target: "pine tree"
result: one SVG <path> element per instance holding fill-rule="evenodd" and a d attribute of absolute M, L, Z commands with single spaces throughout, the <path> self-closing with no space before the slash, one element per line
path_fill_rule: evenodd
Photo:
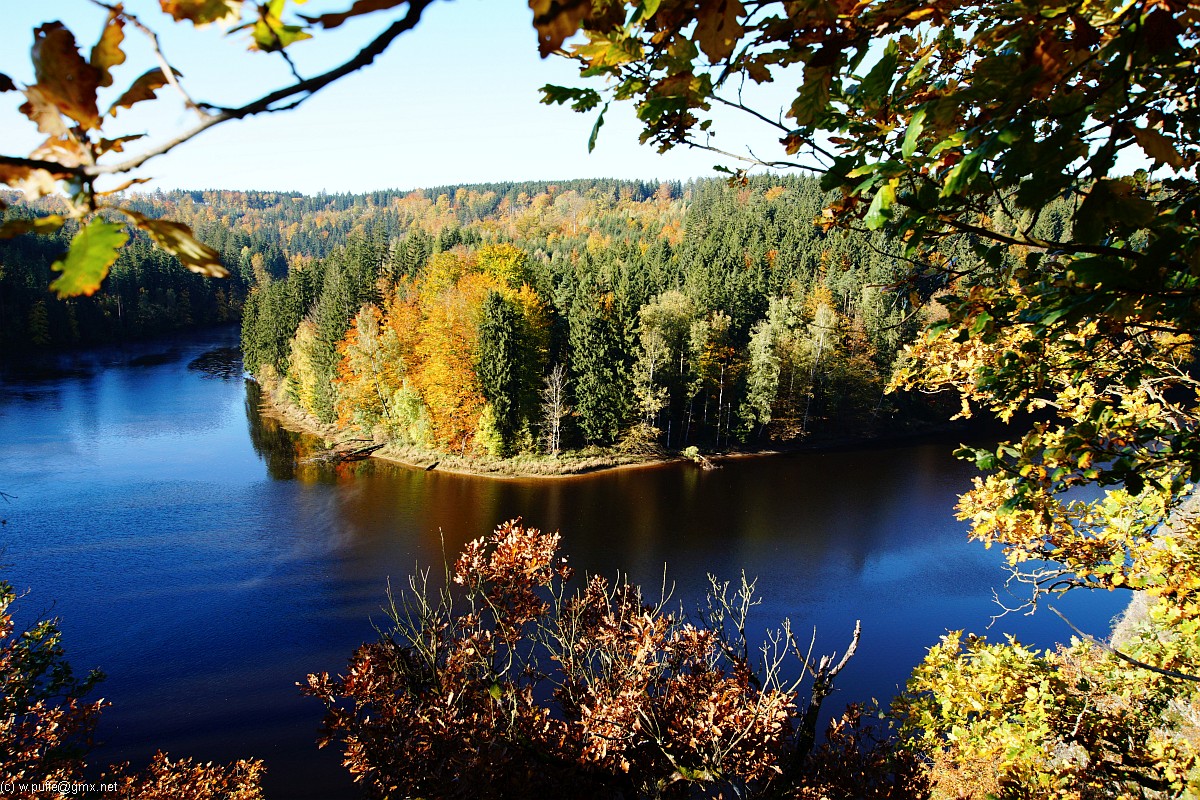
<path fill-rule="evenodd" d="M 30 308 L 28 322 L 28 340 L 36 347 L 44 347 L 50 345 L 49 317 L 45 301 L 39 301 Z"/>

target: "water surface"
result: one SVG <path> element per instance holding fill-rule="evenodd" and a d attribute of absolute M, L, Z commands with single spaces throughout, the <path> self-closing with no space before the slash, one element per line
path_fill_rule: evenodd
<path fill-rule="evenodd" d="M 386 583 L 409 574 L 415 564 L 441 564 L 443 554 L 512 517 L 563 535 L 563 549 L 580 572 L 626 573 L 658 592 L 665 567 L 676 598 L 692 609 L 704 593 L 707 572 L 735 580 L 742 569 L 757 580 L 763 603 L 755 612 L 761 627 L 789 616 L 804 632 L 816 625 L 818 650 L 844 650 L 855 620 L 862 619 L 863 641 L 827 706 L 893 694 L 928 646 L 949 629 L 985 630 L 1006 576 L 999 553 L 968 542 L 951 509 L 974 470 L 950 457 L 951 442 L 738 460 L 709 473 L 685 464 L 546 481 L 502 481 L 404 469 L 375 461 L 335 468 L 295 467 L 310 444 L 257 414 L 256 387 L 244 381 L 236 361 L 237 331 L 57 358 L 31 375 L 9 375 L 0 386 L 0 490 L 14 497 L 0 506 L 4 575 L 22 591 L 21 616 L 60 615 L 68 656 L 77 670 L 100 666 L 109 676 L 99 692 L 112 703 L 101 724 L 94 762 L 146 761 L 156 748 L 209 761 L 252 756 L 267 760 L 270 799 L 355 797 L 337 752 L 314 748 L 321 705 L 299 696 L 294 684 L 313 670 L 339 671 L 356 645 L 372 637 Z M 1042 647 L 1069 638 L 1070 630 L 1049 614 L 1004 617 L 988 636 L 1009 632 Z M 1102 635 L 1125 597 L 1105 594 L 1061 605 L 1078 626 Z"/>

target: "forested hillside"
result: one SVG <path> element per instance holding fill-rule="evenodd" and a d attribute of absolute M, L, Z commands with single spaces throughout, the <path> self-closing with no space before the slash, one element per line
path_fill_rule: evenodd
<path fill-rule="evenodd" d="M 911 271 L 884 234 L 833 228 L 822 212 L 832 199 L 814 178 L 759 178 L 734 186 L 717 179 L 667 183 L 603 180 L 482 184 L 354 195 L 305 195 L 276 192 L 178 191 L 132 195 L 126 205 L 148 217 L 180 219 L 221 256 L 231 278 L 213 281 L 189 272 L 136 231 L 96 295 L 61 300 L 48 290 L 51 262 L 68 246 L 70 226 L 54 235 L 0 240 L 0 335 L 6 352 L 117 340 L 240 318 L 247 369 L 316 420 L 386 442 L 441 452 L 505 457 L 588 446 L 727 448 L 734 444 L 864 432 L 893 424 L 901 400 L 883 393 L 898 353 L 919 327 L 908 296 L 936 294 L 940 285 L 898 286 Z M 965 236 L 938 255 L 965 270 L 979 259 Z M 9 217 L 46 213 L 12 197 Z M 1041 226 L 1062 226 L 1062 216 L 1049 209 Z"/>
<path fill-rule="evenodd" d="M 757 179 L 738 189 L 718 180 L 656 185 L 594 181 L 442 187 L 419 193 L 332 199 L 328 210 L 295 218 L 286 201 L 259 216 L 280 229 L 289 269 L 253 267 L 257 285 L 245 307 L 243 342 L 247 367 L 271 386 L 280 381 L 293 401 L 322 422 L 351 427 L 382 440 L 448 452 L 504 456 L 597 444 L 723 447 L 736 441 L 795 438 L 817 429 L 856 429 L 887 418 L 883 389 L 901 344 L 916 328 L 890 288 L 902 270 L 880 235 L 827 231 L 818 221 L 828 199 L 815 179 Z"/>
<path fill-rule="evenodd" d="M 0 238 L 0 352 L 8 356 L 51 347 L 83 346 L 132 339 L 202 325 L 237 321 L 253 277 L 248 270 L 234 269 L 229 279 L 214 281 L 184 269 L 174 257 L 155 247 L 145 234 L 134 234 L 128 246 L 121 251 L 100 290 L 91 296 L 61 298 L 47 288 L 55 276 L 50 266 L 67 251 L 75 226 L 69 226 L 49 235 Z M 222 251 L 224 260 L 238 266 L 242 250 L 271 253 L 274 243 L 246 235 L 238 245 Z M 53 201 L 32 209 L 17 202 L 18 194 L 0 192 L 0 197 L 13 205 L 4 219 L 41 215 Z"/>

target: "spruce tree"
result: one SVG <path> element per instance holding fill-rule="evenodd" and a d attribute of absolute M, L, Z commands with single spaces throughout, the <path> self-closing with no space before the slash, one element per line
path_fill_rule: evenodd
<path fill-rule="evenodd" d="M 629 375 L 629 359 L 619 321 L 614 313 L 612 296 L 608 294 L 598 296 L 585 292 L 578 295 L 572 308 L 570 336 L 572 380 L 575 390 L 575 407 L 583 435 L 589 442 L 603 444 L 614 443 L 629 415 L 631 391 Z"/>
<path fill-rule="evenodd" d="M 521 424 L 520 403 L 522 370 L 520 362 L 521 352 L 521 316 L 498 292 L 492 291 L 487 297 L 483 305 L 479 330 L 479 354 L 476 368 L 485 398 L 492 404 L 496 427 L 501 436 L 503 456 L 510 453 L 515 435 Z"/>

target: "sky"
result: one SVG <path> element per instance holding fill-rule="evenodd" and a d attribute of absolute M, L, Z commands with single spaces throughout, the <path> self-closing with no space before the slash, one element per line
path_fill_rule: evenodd
<path fill-rule="evenodd" d="M 563 58 L 541 59 L 526 0 L 455 0 L 433 4 L 415 30 L 400 37 L 373 65 L 330 86 L 293 111 L 225 123 L 147 165 L 137 174 L 154 179 L 143 188 L 299 190 L 307 194 L 413 188 L 488 181 L 606 177 L 663 180 L 710 176 L 721 157 L 706 151 L 678 148 L 665 154 L 638 143 L 640 128 L 630 104 L 616 104 L 608 113 L 594 153 L 586 151 L 596 113 L 581 115 L 565 107 L 541 105 L 539 87 L 547 83 L 582 85 L 574 65 Z M 161 13 L 157 0 L 127 0 L 126 7 L 159 34 L 165 55 L 184 74 L 183 83 L 196 100 L 226 106 L 243 103 L 291 81 L 280 57 L 246 51 L 247 34 L 175 23 Z M 0 0 L 0 71 L 23 85 L 34 82 L 29 53 L 35 26 L 57 19 L 73 31 L 85 56 L 99 35 L 105 14 L 86 0 Z M 303 76 L 315 74 L 355 52 L 387 24 L 389 12 L 364 17 L 288 49 Z M 169 138 L 189 125 L 193 117 L 174 96 L 144 104 L 116 118 L 122 133 L 148 133 L 150 142 Z M 775 136 L 764 125 L 732 113 L 716 116 L 717 146 L 740 153 L 783 154 Z M 24 98 L 11 91 L 0 95 L 0 153 L 26 155 L 43 138 L 17 110 Z M 102 110 L 141 73 L 155 65 L 144 38 L 127 28 L 128 62 L 114 71 L 115 85 L 101 97 Z M 759 93 L 757 107 L 777 114 L 795 87 L 780 85 Z M 352 0 L 309 0 L 303 13 L 345 9 Z"/>

